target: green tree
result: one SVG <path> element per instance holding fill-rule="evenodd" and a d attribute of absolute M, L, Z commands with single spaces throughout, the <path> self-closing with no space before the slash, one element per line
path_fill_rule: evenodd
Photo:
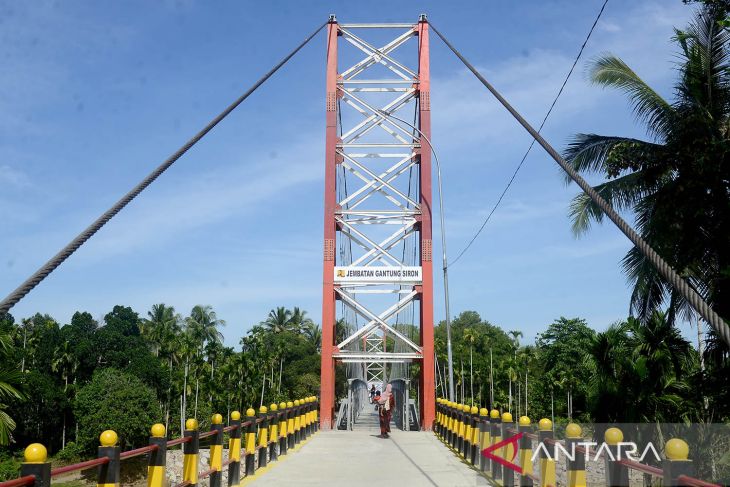
<path fill-rule="evenodd" d="M 0 367 L 0 445 L 8 445 L 10 441 L 11 435 L 16 426 L 16 422 L 7 412 L 9 401 L 23 398 L 22 394 L 17 388 L 20 382 L 21 376 L 17 369 L 8 367 L 4 364 L 4 359 L 8 354 L 12 346 L 12 342 L 11 337 L 7 334 L 0 334 L 0 359 L 3 363 Z"/>
<path fill-rule="evenodd" d="M 124 449 L 140 446 L 147 444 L 150 426 L 161 419 L 162 414 L 154 391 L 133 375 L 109 368 L 95 373 L 91 381 L 79 390 L 74 405 L 75 416 L 80 419 L 79 444 L 88 454 L 96 450 L 100 432 L 109 429 L 114 430 L 119 436 L 120 446 Z"/>
<path fill-rule="evenodd" d="M 634 212 L 639 233 L 665 260 L 682 274 L 726 320 L 730 315 L 730 162 L 726 159 L 730 149 L 730 80 L 728 65 L 730 33 L 718 23 L 724 16 L 718 17 L 718 10 L 705 5 L 685 30 L 677 30 L 674 39 L 680 50 L 674 100 L 670 103 L 650 87 L 622 60 L 612 55 L 602 56 L 590 65 L 590 76 L 593 82 L 604 87 L 617 89 L 627 94 L 637 120 L 645 125 L 649 140 L 590 134 L 578 134 L 565 152 L 566 158 L 578 172 L 605 177 L 606 181 L 593 188 L 618 210 Z M 630 310 L 644 320 L 648 320 L 654 311 L 668 305 L 668 318 L 672 322 L 677 314 L 689 319 L 692 309 L 636 248 L 632 248 L 623 259 L 624 270 L 633 284 Z M 572 202 L 570 212 L 576 234 L 584 233 L 593 221 L 602 221 L 604 214 L 585 194 L 580 194 Z"/>

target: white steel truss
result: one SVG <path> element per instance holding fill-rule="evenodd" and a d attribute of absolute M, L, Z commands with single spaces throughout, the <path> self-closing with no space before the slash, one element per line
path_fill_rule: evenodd
<path fill-rule="evenodd" d="M 415 69 L 397 59 L 397 50 L 416 35 L 415 24 L 340 24 L 341 38 L 364 55 L 358 62 L 340 72 L 338 79 L 338 96 L 342 106 L 347 107 L 355 121 L 345 127 L 340 125 L 341 133 L 336 152 L 342 173 L 348 176 L 349 191 L 342 193 L 335 216 L 340 238 L 346 238 L 358 252 L 353 251 L 351 262 L 337 269 L 413 268 L 416 263 L 407 261 L 404 250 L 400 255 L 396 252 L 407 244 L 416 245 L 421 211 L 419 193 L 408 184 L 414 175 L 417 182 L 420 169 L 416 159 L 420 138 L 418 134 L 392 121 L 389 117 L 408 107 L 416 107 L 418 76 Z M 365 318 L 365 323 L 338 343 L 334 357 L 344 363 L 362 363 L 368 383 L 387 381 L 386 364 L 405 363 L 422 358 L 422 347 L 396 328 L 394 322 L 400 312 L 413 304 L 418 295 L 415 283 L 395 278 L 366 282 L 341 280 L 335 288 L 337 298 L 359 316 Z M 380 47 L 365 39 L 367 33 L 356 29 L 376 29 L 400 29 L 396 37 Z M 398 342 L 398 349 L 388 350 L 386 337 L 393 343 Z M 370 73 L 388 71 L 389 80 Z"/>

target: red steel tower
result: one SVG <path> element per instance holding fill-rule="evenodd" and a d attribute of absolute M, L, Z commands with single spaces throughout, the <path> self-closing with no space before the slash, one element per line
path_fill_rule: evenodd
<path fill-rule="evenodd" d="M 435 386 L 434 371 L 432 234 L 429 51 L 429 28 L 424 15 L 416 24 L 339 24 L 332 16 L 327 33 L 325 184 L 321 380 L 320 419 L 323 430 L 333 428 L 335 397 L 335 363 L 356 364 L 351 370 L 361 370 L 363 380 L 379 377 L 386 381 L 386 369 L 397 375 L 407 368 L 394 365 L 420 362 L 418 403 L 421 427 L 430 429 L 435 416 Z M 338 60 L 348 68 L 338 71 Z M 338 57 L 338 41 L 344 45 Z M 368 375 L 371 369 L 382 375 Z M 404 115 L 409 106 L 413 115 Z M 406 61 L 405 50 L 412 53 Z M 382 343 L 382 348 L 368 345 Z M 338 307 L 341 317 L 338 326 Z"/>

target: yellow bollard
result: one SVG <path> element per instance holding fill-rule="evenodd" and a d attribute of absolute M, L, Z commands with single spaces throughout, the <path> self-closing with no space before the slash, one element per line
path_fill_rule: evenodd
<path fill-rule="evenodd" d="M 532 453 L 532 439 L 526 435 L 531 432 L 531 422 L 528 416 L 523 416 L 519 418 L 518 431 L 524 434 L 520 440 L 518 455 L 518 462 L 522 472 L 520 485 L 532 485 L 532 480 L 529 476 L 533 474 Z"/>
<path fill-rule="evenodd" d="M 294 401 L 294 432 L 295 444 L 299 443 L 301 439 L 300 432 L 301 423 L 300 414 L 300 402 L 298 399 Z"/>
<path fill-rule="evenodd" d="M 582 428 L 577 424 L 571 423 L 566 426 L 566 448 L 569 453 L 573 454 L 574 458 L 572 461 L 569 457 L 567 461 L 567 475 L 569 487 L 586 487 L 585 454 L 581 453 L 577 451 L 578 445 L 582 440 Z"/>
<path fill-rule="evenodd" d="M 262 405 L 259 409 L 259 418 L 260 420 L 258 432 L 259 433 L 258 440 L 258 467 L 261 468 L 267 466 L 268 434 L 268 418 L 267 414 L 268 410 L 267 407 Z"/>
<path fill-rule="evenodd" d="M 272 403 L 269 408 L 271 413 L 269 439 L 269 458 L 271 462 L 277 460 L 277 448 L 276 450 L 278 439 L 278 406 L 276 403 Z"/>
<path fill-rule="evenodd" d="M 223 435 L 222 414 L 214 414 L 211 419 L 212 428 L 216 433 L 211 437 L 209 451 L 210 451 L 209 464 L 211 470 L 215 470 L 210 474 L 210 487 L 220 487 L 222 479 L 222 469 Z"/>
<path fill-rule="evenodd" d="M 279 419 L 279 455 L 285 455 L 287 452 L 287 407 L 286 402 L 282 401 L 279 405 L 280 416 Z"/>
<path fill-rule="evenodd" d="M 24 451 L 24 461 L 21 466 L 20 475 L 23 477 L 33 475 L 35 478 L 34 486 L 46 487 L 51 485 L 51 463 L 47 458 L 47 450 L 44 445 L 37 443 L 32 443 Z"/>
<path fill-rule="evenodd" d="M 606 479 L 607 485 L 618 486 L 629 486 L 629 468 L 618 462 L 620 445 L 623 441 L 624 437 L 623 433 L 619 428 L 613 427 L 606 430 L 604 434 L 604 439 L 611 454 L 615 460 L 606 459 Z"/>
<path fill-rule="evenodd" d="M 248 425 L 246 429 L 245 444 L 245 469 L 246 477 L 253 476 L 255 473 L 256 467 L 255 463 L 256 445 L 256 434 L 255 411 L 252 407 L 246 410 L 246 421 Z"/>
<path fill-rule="evenodd" d="M 183 436 L 192 438 L 191 440 L 184 444 L 183 449 L 184 456 L 183 463 L 183 482 L 188 482 L 193 485 L 198 484 L 198 470 L 199 448 L 199 441 L 198 420 L 191 418 L 186 420 Z"/>
<path fill-rule="evenodd" d="M 241 438 L 242 434 L 241 427 L 241 415 L 239 411 L 233 411 L 231 414 L 231 425 L 233 428 L 230 433 L 229 440 L 229 459 L 230 461 L 228 469 L 228 484 L 232 487 L 238 487 L 240 483 L 240 471 L 241 449 Z"/>
<path fill-rule="evenodd" d="M 501 420 L 499 411 L 496 408 L 490 411 L 491 434 L 490 439 L 491 445 L 495 445 L 501 441 Z M 501 480 L 501 476 L 502 466 L 495 461 L 491 461 L 491 469 L 492 479 Z M 503 448 L 498 448 L 492 453 L 498 457 L 502 457 Z"/>
<path fill-rule="evenodd" d="M 678 476 L 691 476 L 694 474 L 693 463 L 689 458 L 689 446 L 684 440 L 677 438 L 673 438 L 665 443 L 665 455 L 666 459 L 662 461 L 664 485 L 673 486 L 686 485 L 686 483 L 679 480 Z"/>
<path fill-rule="evenodd" d="M 479 466 L 479 438 L 480 434 L 479 423 L 479 408 L 476 406 L 471 406 L 471 416 L 472 432 L 470 440 L 471 448 L 471 456 L 470 460 L 472 465 Z"/>
<path fill-rule="evenodd" d="M 147 487 L 164 487 L 166 479 L 165 473 L 166 465 L 167 447 L 166 430 L 164 425 L 157 423 L 151 427 L 151 436 L 149 439 L 149 445 L 156 445 L 157 449 L 151 452 L 148 459 L 147 482 Z"/>
<path fill-rule="evenodd" d="M 98 458 L 108 457 L 110 462 L 97 467 L 97 487 L 120 487 L 120 447 L 117 445 L 118 437 L 117 433 L 112 430 L 106 430 L 100 436 L 100 446 L 98 449 Z"/>
<path fill-rule="evenodd" d="M 471 422 L 471 407 L 465 404 L 463 407 L 464 431 L 464 436 L 462 444 L 462 448 L 460 452 L 463 458 L 468 460 L 470 457 L 472 432 L 471 434 L 472 427 Z"/>
<path fill-rule="evenodd" d="M 554 457 L 548 453 L 554 450 L 554 446 L 545 441 L 549 439 L 553 439 L 552 422 L 546 418 L 542 418 L 538 424 L 539 430 L 538 435 L 540 442 L 543 446 L 540 451 L 540 481 L 542 487 L 552 486 L 556 485 L 556 467 Z"/>
<path fill-rule="evenodd" d="M 294 403 L 291 401 L 287 401 L 287 421 L 288 449 L 290 450 L 294 448 L 295 444 L 295 416 Z"/>
<path fill-rule="evenodd" d="M 479 467 L 482 472 L 486 472 L 488 470 L 489 460 L 482 453 L 490 444 L 490 435 L 489 412 L 487 408 L 481 408 L 479 411 L 479 453 L 478 451 L 479 459 Z"/>
<path fill-rule="evenodd" d="M 501 417 L 502 440 L 514 436 L 514 426 L 512 414 L 508 412 L 504 412 Z M 516 453 L 514 449 L 515 445 L 513 443 L 509 443 L 502 448 L 502 457 L 507 461 L 511 463 Z M 514 485 L 514 471 L 511 469 L 504 466 L 503 465 L 502 472 L 503 485 Z"/>

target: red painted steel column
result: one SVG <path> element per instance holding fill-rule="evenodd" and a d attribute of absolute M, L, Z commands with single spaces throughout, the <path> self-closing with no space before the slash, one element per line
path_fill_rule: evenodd
<path fill-rule="evenodd" d="M 323 276 L 322 326 L 320 413 L 320 429 L 331 430 L 334 411 L 335 377 L 333 354 L 335 335 L 335 305 L 334 276 L 336 237 L 335 212 L 337 203 L 336 198 L 336 149 L 338 141 L 337 128 L 337 41 L 338 27 L 336 21 L 331 21 L 328 26 L 327 48 L 326 95 L 326 132 L 325 177 L 324 232 Z"/>
<path fill-rule="evenodd" d="M 433 302 L 432 224 L 431 148 L 423 136 L 431 140 L 429 49 L 429 33 L 428 24 L 425 18 L 421 18 L 418 23 L 419 59 L 419 88 L 420 110 L 419 115 L 421 135 L 420 162 L 420 201 L 422 214 L 420 234 L 421 261 L 423 280 L 422 286 L 420 323 L 423 354 L 420 389 L 421 425 L 424 430 L 431 430 L 435 416 L 435 380 Z"/>

